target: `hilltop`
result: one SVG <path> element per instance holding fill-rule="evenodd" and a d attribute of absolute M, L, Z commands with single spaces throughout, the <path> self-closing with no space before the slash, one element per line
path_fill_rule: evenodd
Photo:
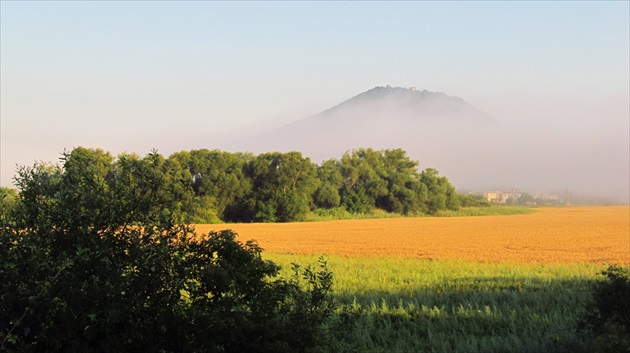
<path fill-rule="evenodd" d="M 426 90 L 418 90 L 414 87 L 407 88 L 386 86 L 378 86 L 349 99 L 306 120 L 317 119 L 353 120 L 362 118 L 356 114 L 361 113 L 365 117 L 373 119 L 406 119 L 410 121 L 438 121 L 445 122 L 457 120 L 461 123 L 495 124 L 494 120 L 475 107 L 458 97 L 448 95 L 442 92 L 434 92 Z"/>
<path fill-rule="evenodd" d="M 371 147 L 376 149 L 393 148 L 404 148 L 413 159 L 420 162 L 421 168 L 432 167 L 454 176 L 456 181 L 475 182 L 486 178 L 487 174 L 476 165 L 474 161 L 478 155 L 486 155 L 491 146 L 487 136 L 495 135 L 500 126 L 496 121 L 463 99 L 440 92 L 410 88 L 379 86 L 361 93 L 315 115 L 297 120 L 289 124 L 237 142 L 226 148 L 232 150 L 259 153 L 270 151 L 299 151 L 316 161 L 337 158 L 347 151 L 363 147 Z"/>

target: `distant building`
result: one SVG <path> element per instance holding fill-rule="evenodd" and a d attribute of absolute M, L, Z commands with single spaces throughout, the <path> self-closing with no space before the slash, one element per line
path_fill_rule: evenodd
<path fill-rule="evenodd" d="M 484 196 L 489 202 L 501 204 L 505 204 L 508 200 L 508 199 L 512 197 L 512 194 L 510 193 L 498 191 L 494 191 L 490 192 L 485 192 Z"/>
<path fill-rule="evenodd" d="M 411 86 L 410 89 L 412 91 L 416 91 L 416 86 Z"/>
<path fill-rule="evenodd" d="M 560 196 L 556 194 L 545 193 L 539 192 L 535 192 L 531 194 L 534 198 L 539 199 L 546 202 L 559 202 L 560 200 Z"/>

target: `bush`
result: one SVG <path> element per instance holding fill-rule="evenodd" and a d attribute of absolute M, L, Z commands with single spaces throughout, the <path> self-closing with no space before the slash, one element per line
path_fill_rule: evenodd
<path fill-rule="evenodd" d="M 5 217 L 10 211 L 10 210 L 15 204 L 18 197 L 18 193 L 15 189 L 0 187 L 0 218 Z"/>
<path fill-rule="evenodd" d="M 607 279 L 595 283 L 592 288 L 592 300 L 578 324 L 578 328 L 594 335 L 596 339 L 597 352 L 630 352 L 630 279 L 627 268 L 612 266 L 602 273 Z"/>
<path fill-rule="evenodd" d="M 491 203 L 485 198 L 481 195 L 465 194 L 458 194 L 459 202 L 460 200 L 461 207 L 490 207 Z"/>
<path fill-rule="evenodd" d="M 314 350 L 324 337 L 321 327 L 333 309 L 329 295 L 333 278 L 322 259 L 319 269 L 295 267 L 293 279 L 278 278 L 279 266 L 262 259 L 260 247 L 253 241 L 242 243 L 236 240 L 236 234 L 228 230 L 197 237 L 193 228 L 181 223 L 182 215 L 178 203 L 182 190 L 177 187 L 178 174 L 158 155 L 152 154 L 143 159 L 127 155 L 115 161 L 107 154 L 97 150 L 77 149 L 63 156 L 63 167 L 37 165 L 19 170 L 20 198 L 8 217 L 0 222 L 0 351 L 17 352 L 53 352 L 57 351 L 92 352 L 140 351 L 147 352 L 304 352 Z"/>

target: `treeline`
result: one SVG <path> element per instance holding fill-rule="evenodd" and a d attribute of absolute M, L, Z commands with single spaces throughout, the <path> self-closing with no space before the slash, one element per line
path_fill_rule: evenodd
<path fill-rule="evenodd" d="M 284 222 L 304 220 L 308 213 L 315 210 L 341 208 L 351 213 L 367 213 L 375 209 L 407 215 L 422 214 L 431 214 L 443 209 L 459 209 L 460 203 L 456 191 L 447 178 L 441 177 L 434 168 L 418 172 L 418 162 L 411 160 L 403 149 L 374 150 L 369 148 L 347 152 L 340 160 L 331 159 L 317 165 L 299 152 L 280 153 L 276 152 L 255 155 L 204 149 L 174 153 L 168 160 L 178 166 L 191 181 L 194 198 L 188 213 L 194 222 L 212 222 L 217 220 L 231 222 Z"/>
<path fill-rule="evenodd" d="M 177 205 L 190 223 L 241 222 L 279 222 L 302 221 L 311 213 L 320 210 L 341 210 L 354 214 L 368 213 L 377 210 L 405 215 L 432 214 L 441 210 L 457 210 L 462 203 L 451 183 L 434 169 L 419 171 L 417 162 L 410 159 L 403 149 L 374 150 L 370 148 L 348 151 L 339 160 L 332 159 L 316 164 L 299 152 L 252 154 L 203 149 L 178 152 L 166 158 L 154 151 L 143 158 L 133 154 L 123 154 L 115 158 L 109 153 L 99 149 L 90 149 L 79 147 L 64 155 L 63 167 L 47 166 L 47 180 L 41 185 L 54 183 L 54 176 L 62 174 L 62 168 L 80 168 L 92 174 L 91 183 L 102 183 L 101 189 L 112 188 L 110 184 L 124 183 L 127 188 L 131 188 L 152 173 L 158 173 L 164 176 L 162 184 L 153 186 L 158 193 L 160 189 L 179 196 Z M 54 185 L 48 185 L 50 192 L 54 192 Z"/>

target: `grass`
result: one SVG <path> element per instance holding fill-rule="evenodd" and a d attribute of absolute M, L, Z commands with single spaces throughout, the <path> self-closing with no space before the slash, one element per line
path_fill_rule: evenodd
<path fill-rule="evenodd" d="M 575 324 L 584 305 L 589 300 L 589 284 L 605 266 L 600 264 L 554 264 L 481 263 L 465 261 L 440 261 L 421 259 L 381 258 L 357 258 L 332 255 L 329 259 L 329 266 L 335 277 L 334 298 L 339 303 L 338 320 L 348 314 L 355 324 L 334 332 L 335 339 L 331 344 L 331 351 L 388 352 L 587 352 L 592 348 L 593 341 L 575 332 Z M 317 257 L 308 255 L 266 254 L 265 257 L 283 266 L 285 272 L 291 263 L 314 264 Z"/>
<path fill-rule="evenodd" d="M 439 211 L 433 216 L 440 217 L 457 217 L 480 216 L 514 215 L 525 214 L 529 214 L 537 212 L 535 209 L 527 207 L 515 206 L 491 206 L 487 207 L 466 207 L 455 211 L 449 210 Z"/>
<path fill-rule="evenodd" d="M 345 325 L 329 324 L 332 339 L 326 352 L 430 352 L 493 353 L 562 352 L 579 353 L 592 351 L 594 343 L 590 337 L 576 333 L 575 324 L 589 298 L 590 283 L 597 278 L 597 274 L 613 263 L 630 265 L 630 208 L 626 206 L 613 207 L 578 207 L 540 208 L 534 213 L 520 215 L 477 217 L 438 217 L 383 219 L 364 219 L 309 223 L 208 225 L 198 226 L 199 232 L 228 228 L 235 230 L 241 240 L 256 239 L 265 250 L 264 257 L 282 265 L 287 272 L 292 262 L 304 265 L 315 264 L 319 255 L 328 254 L 330 269 L 334 275 L 334 298 L 340 305 L 334 320 Z"/>
<path fill-rule="evenodd" d="M 305 220 L 307 222 L 315 222 L 339 220 L 366 219 L 398 218 L 405 217 L 404 215 L 396 213 L 392 213 L 379 209 L 375 209 L 366 213 L 353 213 L 349 212 L 343 207 L 336 207 L 338 208 L 326 209 L 318 209 L 315 211 L 308 214 Z"/>
<path fill-rule="evenodd" d="M 456 217 L 479 216 L 504 215 L 508 215 L 529 214 L 537 211 L 532 208 L 517 206 L 502 206 L 492 205 L 494 206 L 474 207 L 463 207 L 456 211 L 449 210 L 439 211 L 433 215 L 427 215 L 423 214 L 407 216 L 396 213 L 390 213 L 379 209 L 375 209 L 369 212 L 356 214 L 348 212 L 345 208 L 341 207 L 330 209 L 319 209 L 308 214 L 305 220 L 307 222 L 315 222 L 339 220 L 368 219 L 398 218 L 409 217 Z"/>

